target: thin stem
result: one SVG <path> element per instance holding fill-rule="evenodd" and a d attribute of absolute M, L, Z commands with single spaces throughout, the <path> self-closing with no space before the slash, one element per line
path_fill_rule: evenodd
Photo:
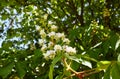
<path fill-rule="evenodd" d="M 67 69 L 66 70 L 70 71 L 76 74 L 78 74 L 78 72 L 77 72 L 70 67 L 70 63 L 69 65 L 66 61 L 66 58 L 63 58 L 63 62 Z"/>

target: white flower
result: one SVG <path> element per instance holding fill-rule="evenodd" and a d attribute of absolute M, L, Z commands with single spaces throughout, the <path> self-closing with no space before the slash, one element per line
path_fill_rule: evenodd
<path fill-rule="evenodd" d="M 54 38 L 55 36 L 55 32 L 53 31 L 48 34 L 48 35 L 50 38 Z"/>
<path fill-rule="evenodd" d="M 47 19 L 48 15 L 49 14 L 46 14 L 43 16 L 45 20 Z"/>
<path fill-rule="evenodd" d="M 40 30 L 40 26 L 37 26 L 36 24 L 36 30 L 39 31 Z"/>
<path fill-rule="evenodd" d="M 50 25 L 54 23 L 52 21 L 48 21 L 49 26 Z"/>
<path fill-rule="evenodd" d="M 44 52 L 47 48 L 46 44 L 44 44 L 41 49 L 41 51 L 43 51 Z"/>
<path fill-rule="evenodd" d="M 56 53 L 55 52 L 54 50 L 48 50 L 47 52 L 43 54 L 45 59 L 53 59 L 54 58 Z"/>
<path fill-rule="evenodd" d="M 66 42 L 64 43 L 69 44 L 70 42 L 71 41 L 67 38 L 64 38 L 63 42 Z"/>
<path fill-rule="evenodd" d="M 51 31 L 56 31 L 58 27 L 54 25 L 51 26 Z"/>
<path fill-rule="evenodd" d="M 50 48 L 55 44 L 53 42 L 49 42 L 48 44 L 48 48 Z"/>
<path fill-rule="evenodd" d="M 46 40 L 44 39 L 40 39 L 38 40 L 39 44 L 40 45 L 42 46 L 45 42 L 46 44 Z"/>
<path fill-rule="evenodd" d="M 40 32 L 41 38 L 45 38 L 46 36 L 46 34 L 43 28 Z"/>
<path fill-rule="evenodd" d="M 63 48 L 59 45 L 55 45 L 54 48 L 55 51 L 61 51 L 62 49 Z"/>
<path fill-rule="evenodd" d="M 56 33 L 55 39 L 57 40 L 60 39 L 64 39 L 65 37 L 64 33 Z"/>
<path fill-rule="evenodd" d="M 76 49 L 69 46 L 63 46 L 64 49 L 66 53 L 70 54 L 68 55 L 72 55 L 76 54 Z"/>
<path fill-rule="evenodd" d="M 40 36 L 41 35 L 47 34 L 43 31 L 45 30 L 43 28 L 40 32 Z"/>

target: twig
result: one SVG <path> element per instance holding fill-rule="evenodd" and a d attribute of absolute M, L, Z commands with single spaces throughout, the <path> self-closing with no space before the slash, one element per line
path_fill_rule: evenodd
<path fill-rule="evenodd" d="M 62 79 L 67 79 L 71 77 L 76 76 L 80 79 L 82 79 L 87 76 L 90 76 L 91 75 L 99 72 L 103 70 L 99 70 L 96 68 L 90 70 L 86 70 L 79 72 L 76 71 L 70 67 L 71 63 L 68 64 L 65 57 L 64 59 L 63 57 L 63 62 L 65 66 L 67 71 L 70 71 L 74 73 L 69 76 Z"/>

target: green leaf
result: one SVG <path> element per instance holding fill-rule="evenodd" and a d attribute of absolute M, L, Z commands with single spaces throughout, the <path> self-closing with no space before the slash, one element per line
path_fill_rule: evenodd
<path fill-rule="evenodd" d="M 96 59 L 92 58 L 87 55 L 83 55 L 80 57 L 86 60 L 91 61 L 98 62 Z"/>
<path fill-rule="evenodd" d="M 115 49 L 116 51 L 120 46 L 120 39 L 116 42 Z"/>
<path fill-rule="evenodd" d="M 101 61 L 97 63 L 97 65 L 98 69 L 103 70 L 107 69 L 111 63 L 110 61 Z"/>
<path fill-rule="evenodd" d="M 32 5 L 30 5 L 26 8 L 30 11 L 32 11 L 34 8 L 34 6 Z"/>
<path fill-rule="evenodd" d="M 54 78 L 56 79 L 64 79 L 62 78 L 63 76 L 63 75 L 59 75 Z"/>
<path fill-rule="evenodd" d="M 102 79 L 110 79 L 110 75 L 111 65 L 106 69 L 104 76 L 104 78 Z"/>
<path fill-rule="evenodd" d="M 90 57 L 96 59 L 98 59 L 100 52 L 101 54 L 101 49 L 95 48 L 97 49 L 91 49 L 87 51 L 87 55 L 88 53 Z"/>
<path fill-rule="evenodd" d="M 75 61 L 79 63 L 81 62 L 80 58 L 78 58 L 75 56 L 71 56 L 67 54 L 65 54 L 65 57 L 71 60 Z"/>
<path fill-rule="evenodd" d="M 114 50 L 118 47 L 116 46 L 118 39 L 119 41 L 119 39 L 118 35 L 115 34 L 111 36 L 110 40 L 110 44 L 113 50 Z"/>
<path fill-rule="evenodd" d="M 53 59 L 51 66 L 50 64 L 49 78 L 49 79 L 53 79 L 53 73 L 55 64 L 61 59 L 62 55 L 61 54 L 57 56 Z"/>
<path fill-rule="evenodd" d="M 117 60 L 119 63 L 120 61 L 120 55 L 119 53 Z"/>
<path fill-rule="evenodd" d="M 5 66 L 1 68 L 0 69 L 0 77 L 1 75 L 3 79 L 7 77 L 11 72 L 14 65 L 14 63 L 12 62 L 10 63 Z"/>
<path fill-rule="evenodd" d="M 33 67 L 31 68 L 35 68 L 40 62 L 41 61 L 42 61 L 41 57 L 42 57 L 42 51 L 41 53 L 40 49 L 36 49 L 34 52 L 34 54 L 33 61 L 31 66 Z M 41 59 L 41 60 L 40 60 L 40 59 Z"/>
<path fill-rule="evenodd" d="M 79 69 L 80 63 L 73 61 L 72 62 L 71 67 L 75 70 Z"/>
<path fill-rule="evenodd" d="M 36 49 L 34 52 L 34 56 L 35 55 L 34 57 L 40 57 L 42 56 L 42 51 L 41 53 L 40 49 Z"/>
<path fill-rule="evenodd" d="M 25 62 L 17 62 L 16 65 L 16 69 L 19 77 L 22 79 L 26 73 L 25 67 L 27 67 L 25 64 Z"/>
<path fill-rule="evenodd" d="M 106 41 L 102 43 L 102 47 L 104 54 L 104 55 L 108 52 L 110 45 L 110 44 L 109 40 L 106 40 Z"/>
<path fill-rule="evenodd" d="M 87 67 L 92 68 L 92 63 L 90 61 L 82 60 L 82 65 L 87 66 Z"/>
<path fill-rule="evenodd" d="M 5 20 L 9 17 L 5 14 L 2 15 L 2 20 Z"/>
<path fill-rule="evenodd" d="M 119 63 L 115 63 L 112 68 L 111 71 L 111 73 L 112 79 L 120 79 L 120 67 Z"/>

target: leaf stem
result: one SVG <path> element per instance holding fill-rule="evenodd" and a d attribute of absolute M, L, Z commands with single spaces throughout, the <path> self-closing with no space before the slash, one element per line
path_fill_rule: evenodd
<path fill-rule="evenodd" d="M 67 79 L 71 77 L 76 76 L 81 79 L 84 77 L 89 76 L 91 75 L 99 72 L 103 70 L 99 70 L 96 68 L 90 70 L 86 70 L 79 72 L 76 71 L 70 67 L 71 63 L 68 64 L 66 60 L 68 59 L 64 58 L 63 57 L 63 62 L 65 66 L 67 71 L 70 71 L 74 73 L 72 74 L 68 77 L 63 78 L 63 79 Z"/>

